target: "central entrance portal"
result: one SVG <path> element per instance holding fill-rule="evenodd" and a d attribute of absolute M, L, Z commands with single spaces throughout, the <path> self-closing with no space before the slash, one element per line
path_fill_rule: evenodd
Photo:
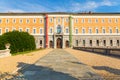
<path fill-rule="evenodd" d="M 62 40 L 63 39 L 59 38 L 57 40 L 57 48 L 62 48 Z"/>

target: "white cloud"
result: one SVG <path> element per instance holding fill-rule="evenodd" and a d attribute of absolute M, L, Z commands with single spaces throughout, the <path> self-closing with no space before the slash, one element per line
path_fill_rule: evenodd
<path fill-rule="evenodd" d="M 93 11 L 98 8 L 102 6 L 113 6 L 117 4 L 116 2 L 108 0 L 104 0 L 100 2 L 91 1 L 87 1 L 89 2 L 83 3 L 73 2 L 71 8 L 73 12 L 82 11 L 88 11 L 93 10 Z"/>

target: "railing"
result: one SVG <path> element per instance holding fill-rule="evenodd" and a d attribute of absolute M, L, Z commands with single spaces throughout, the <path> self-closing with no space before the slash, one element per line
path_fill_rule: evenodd
<path fill-rule="evenodd" d="M 6 49 L 4 50 L 0 50 L 0 58 L 7 57 L 7 56 L 11 56 L 10 51 L 10 49 Z"/>
<path fill-rule="evenodd" d="M 73 47 L 73 49 L 83 50 L 87 51 L 96 52 L 107 54 L 109 54 L 114 51 L 118 51 L 118 53 L 120 51 L 120 47 L 114 46 L 115 47 L 111 46 L 112 47 L 108 46 L 103 46 L 105 47 Z M 118 54 L 120 55 L 119 53 Z"/>

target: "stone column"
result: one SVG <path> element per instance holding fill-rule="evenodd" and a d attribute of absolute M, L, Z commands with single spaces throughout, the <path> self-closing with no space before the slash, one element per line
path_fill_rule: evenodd
<path fill-rule="evenodd" d="M 62 48 L 65 48 L 65 40 L 63 35 L 63 40 L 62 44 L 63 42 Z"/>
<path fill-rule="evenodd" d="M 72 47 L 72 17 L 70 15 L 69 20 L 69 39 L 70 47 Z"/>
<path fill-rule="evenodd" d="M 48 48 L 48 15 L 46 13 L 45 17 L 46 16 L 45 22 L 46 20 L 45 26 L 46 24 L 45 30 L 46 28 L 45 32 L 46 30 L 45 35 L 45 39 L 46 43 L 45 47 Z"/>
<path fill-rule="evenodd" d="M 92 43 L 93 47 L 96 47 L 96 39 L 92 39 Z"/>
<path fill-rule="evenodd" d="M 113 46 L 117 46 L 117 39 L 115 37 L 113 40 Z"/>

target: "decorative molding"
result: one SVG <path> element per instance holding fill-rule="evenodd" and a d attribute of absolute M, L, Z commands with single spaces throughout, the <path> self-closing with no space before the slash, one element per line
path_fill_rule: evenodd
<path fill-rule="evenodd" d="M 45 16 L 0 16 L 0 18 L 45 18 Z"/>

